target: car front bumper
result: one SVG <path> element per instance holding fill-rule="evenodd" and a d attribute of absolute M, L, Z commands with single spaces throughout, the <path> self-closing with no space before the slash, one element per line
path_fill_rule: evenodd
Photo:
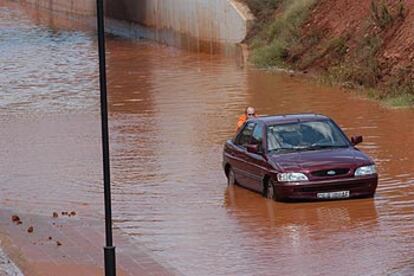
<path fill-rule="evenodd" d="M 318 197 L 318 193 L 327 193 L 349 191 L 349 198 L 372 197 L 375 193 L 378 183 L 378 178 L 377 174 L 372 176 L 358 177 L 354 177 L 338 179 L 334 179 L 319 181 L 312 181 L 288 183 L 283 183 L 279 182 L 275 183 L 275 192 L 280 200 L 321 200 Z"/>

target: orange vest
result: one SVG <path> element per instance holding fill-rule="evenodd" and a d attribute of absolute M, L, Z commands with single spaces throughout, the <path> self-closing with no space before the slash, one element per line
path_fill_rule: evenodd
<path fill-rule="evenodd" d="M 240 116 L 238 121 L 237 123 L 237 127 L 236 131 L 240 129 L 246 121 L 248 118 L 246 114 L 244 114 Z M 258 116 L 256 112 L 256 115 L 253 117 L 257 117 Z"/>
<path fill-rule="evenodd" d="M 238 121 L 237 124 L 237 130 L 241 128 L 241 126 L 245 123 L 247 119 L 247 115 L 245 114 L 244 114 L 240 116 Z"/>

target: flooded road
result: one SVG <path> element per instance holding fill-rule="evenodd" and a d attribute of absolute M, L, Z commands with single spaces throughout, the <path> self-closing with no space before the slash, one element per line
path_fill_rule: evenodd
<path fill-rule="evenodd" d="M 411 140 L 414 135 L 414 110 L 391 110 L 347 92 L 313 85 L 298 78 L 243 67 L 233 58 L 186 52 L 145 41 L 134 41 L 108 36 L 107 45 L 113 197 L 113 214 L 116 226 L 185 275 L 376 275 L 414 269 L 414 146 Z M 0 170 L 1 178 L 0 207 L 18 211 L 49 215 L 55 210 L 75 210 L 83 217 L 103 218 L 97 48 L 93 31 L 60 17 L 50 17 L 8 1 L 0 0 L 0 106 L 1 140 Z M 304 112 L 316 112 L 331 116 L 350 135 L 364 135 L 365 142 L 359 147 L 375 159 L 381 176 L 375 199 L 289 204 L 269 201 L 254 193 L 237 187 L 228 188 L 221 166 L 222 144 L 234 134 L 235 122 L 246 105 L 254 105 L 260 114 Z"/>

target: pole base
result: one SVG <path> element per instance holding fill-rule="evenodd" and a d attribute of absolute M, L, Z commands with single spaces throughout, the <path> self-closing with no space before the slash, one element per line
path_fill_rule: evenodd
<path fill-rule="evenodd" d="M 116 276 L 116 268 L 115 251 L 115 247 L 113 246 L 105 246 L 104 248 L 104 252 L 105 272 L 105 276 Z"/>

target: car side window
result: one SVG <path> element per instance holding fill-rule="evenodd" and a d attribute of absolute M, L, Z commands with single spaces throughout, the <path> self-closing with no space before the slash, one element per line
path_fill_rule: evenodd
<path fill-rule="evenodd" d="M 257 124 L 254 129 L 252 134 L 252 138 L 250 142 L 252 144 L 254 144 L 261 145 L 263 140 L 263 126 L 259 124 Z"/>
<path fill-rule="evenodd" d="M 235 143 L 236 145 L 245 146 L 250 143 L 250 142 L 255 124 L 256 123 L 251 122 L 249 123 L 246 124 L 246 125 L 237 137 L 235 141 Z"/>

